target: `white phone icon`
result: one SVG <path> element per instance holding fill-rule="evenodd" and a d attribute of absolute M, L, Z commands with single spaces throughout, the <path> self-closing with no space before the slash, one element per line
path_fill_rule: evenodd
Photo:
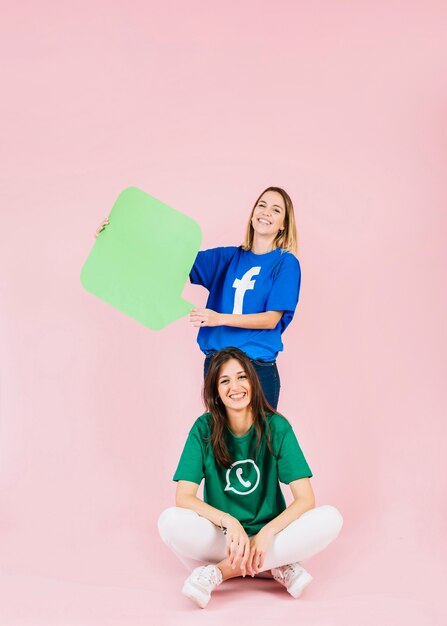
<path fill-rule="evenodd" d="M 248 480 L 244 480 L 242 477 L 243 470 L 242 468 L 238 468 L 236 471 L 236 475 L 238 479 L 243 486 L 247 488 L 251 486 L 251 482 Z"/>

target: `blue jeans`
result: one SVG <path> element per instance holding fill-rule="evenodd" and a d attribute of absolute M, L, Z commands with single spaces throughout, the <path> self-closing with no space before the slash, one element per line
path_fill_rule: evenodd
<path fill-rule="evenodd" d="M 268 403 L 276 410 L 278 404 L 280 389 L 280 379 L 278 370 L 276 365 L 276 361 L 270 362 L 262 361 L 254 359 L 250 359 L 256 371 Z M 206 377 L 213 353 L 211 353 L 206 356 L 204 364 L 204 377 Z"/>

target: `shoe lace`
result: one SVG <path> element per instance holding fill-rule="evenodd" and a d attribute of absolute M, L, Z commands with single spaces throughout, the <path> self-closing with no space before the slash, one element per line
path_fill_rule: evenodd
<path fill-rule="evenodd" d="M 287 587 L 290 582 L 291 580 L 296 574 L 301 572 L 301 568 L 299 564 L 295 563 L 293 563 L 286 566 L 285 567 L 283 571 L 283 573 L 284 581 Z"/>
<path fill-rule="evenodd" d="M 218 585 L 218 577 L 215 568 L 209 568 L 209 566 L 202 566 L 197 573 L 197 582 L 204 585 L 208 586 L 213 585 Z"/>

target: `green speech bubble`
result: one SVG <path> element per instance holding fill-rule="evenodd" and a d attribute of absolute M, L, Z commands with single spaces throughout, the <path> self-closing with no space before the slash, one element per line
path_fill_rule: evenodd
<path fill-rule="evenodd" d="M 188 313 L 194 305 L 182 299 L 181 295 L 200 246 L 202 237 L 200 227 L 194 220 L 136 188 L 131 187 L 124 190 L 118 197 L 109 216 L 109 223 L 99 235 L 81 271 L 81 281 L 85 289 L 153 330 L 159 330 Z"/>

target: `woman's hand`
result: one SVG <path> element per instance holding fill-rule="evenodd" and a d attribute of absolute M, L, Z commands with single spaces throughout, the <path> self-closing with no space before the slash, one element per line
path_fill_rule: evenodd
<path fill-rule="evenodd" d="M 110 218 L 107 218 L 103 220 L 95 232 L 95 238 L 97 238 L 101 232 L 105 229 L 106 226 L 110 224 L 109 219 Z"/>
<path fill-rule="evenodd" d="M 235 518 L 227 514 L 225 517 L 224 524 L 227 528 L 226 541 L 226 549 L 232 568 L 236 569 L 239 565 L 243 578 L 246 574 L 246 564 L 250 554 L 250 541 L 247 534 L 239 521 Z"/>
<path fill-rule="evenodd" d="M 189 315 L 189 319 L 193 327 L 211 326 L 209 327 L 221 325 L 221 314 L 216 312 L 210 309 L 193 308 Z"/>
<path fill-rule="evenodd" d="M 261 571 L 265 560 L 265 556 L 270 546 L 274 536 L 274 532 L 265 525 L 258 533 L 258 534 L 251 538 L 249 557 L 247 563 L 247 571 L 252 577 L 260 571 Z"/>

